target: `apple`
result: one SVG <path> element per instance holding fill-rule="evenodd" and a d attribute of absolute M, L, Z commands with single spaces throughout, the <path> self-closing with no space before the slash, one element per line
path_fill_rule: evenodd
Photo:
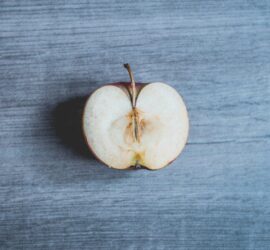
<path fill-rule="evenodd" d="M 117 83 L 105 85 L 92 92 L 85 105 L 82 122 L 84 135 L 87 143 L 93 154 L 102 162 L 108 166 L 117 169 L 127 169 L 133 166 L 141 166 L 153 170 L 163 168 L 173 161 L 182 152 L 187 140 L 189 128 L 189 123 L 187 110 L 184 101 L 175 89 L 164 83 L 157 82 L 146 84 L 139 84 L 135 83 L 133 74 L 128 63 L 123 65 L 128 71 L 131 83 Z"/>

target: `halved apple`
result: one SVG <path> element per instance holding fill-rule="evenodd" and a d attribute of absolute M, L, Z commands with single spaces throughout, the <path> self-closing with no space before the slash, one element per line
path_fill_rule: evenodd
<path fill-rule="evenodd" d="M 157 82 L 146 84 L 136 84 L 131 70 L 129 65 L 125 64 L 131 79 L 131 83 L 118 83 L 106 85 L 97 89 L 88 99 L 85 106 L 83 116 L 83 129 L 87 144 L 96 157 L 108 166 L 117 169 L 126 169 L 132 166 L 142 166 L 152 170 L 164 167 L 173 161 L 182 151 L 187 141 L 189 126 L 188 116 L 186 107 L 181 97 L 174 88 L 161 82 Z"/>

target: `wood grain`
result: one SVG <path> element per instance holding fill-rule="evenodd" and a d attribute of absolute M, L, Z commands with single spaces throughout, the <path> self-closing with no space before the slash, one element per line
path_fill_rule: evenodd
<path fill-rule="evenodd" d="M 168 1 L 158 0 L 141 1 L 121 0 L 78 0 L 43 1 L 39 0 L 1 0 L 0 5 L 0 188 L 0 249 L 196 249 L 257 250 L 270 248 L 270 110 L 270 5 L 268 0 L 254 1 L 235 0 L 221 1 L 207 0 L 203 1 L 195 0 Z M 128 76 L 121 64 L 131 63 L 137 82 L 165 81 L 181 92 L 189 111 L 191 126 L 188 144 L 182 155 L 170 167 L 154 172 L 145 170 L 129 171 L 119 171 L 108 169 L 93 159 L 82 142 L 79 126 L 81 110 L 87 95 L 97 87 L 105 83 L 128 80 Z"/>

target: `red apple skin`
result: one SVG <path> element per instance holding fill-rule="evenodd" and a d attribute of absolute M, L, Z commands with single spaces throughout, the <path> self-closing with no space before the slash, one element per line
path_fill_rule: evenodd
<path fill-rule="evenodd" d="M 106 86 L 106 85 L 110 85 L 114 86 L 119 87 L 131 88 L 131 82 L 115 82 L 117 83 L 112 83 L 106 84 L 100 87 L 99 87 L 90 94 L 86 101 L 87 102 L 91 97 L 94 92 L 100 88 Z M 92 149 L 90 144 L 88 144 L 86 136 L 84 132 L 83 125 L 83 121 L 82 124 L 83 135 L 85 142 L 93 156 L 100 162 L 105 165 L 107 166 L 109 166 L 100 159 L 97 156 L 94 152 L 94 150 Z M 145 166 L 141 166 L 142 168 L 153 171 L 161 169 L 166 167 L 173 163 L 177 158 L 178 158 L 179 154 L 177 156 L 166 165 L 164 167 L 157 169 L 152 169 L 148 168 Z M 138 92 L 139 93 L 142 89 L 144 87 L 149 83 L 136 83 L 136 88 Z M 124 169 L 117 169 L 113 168 L 116 170 L 134 170 L 135 168 L 134 166 L 130 166 Z M 84 115 L 85 111 L 84 109 L 82 117 L 82 122 Z M 185 143 L 185 146 L 188 140 L 188 136 Z M 180 153 L 181 154 L 182 150 Z"/>
<path fill-rule="evenodd" d="M 117 82 L 115 83 L 111 83 L 103 85 L 100 87 L 99 87 L 92 92 L 87 99 L 85 103 L 91 98 L 92 94 L 100 88 L 106 86 L 110 85 L 113 86 L 119 87 L 123 87 L 127 89 L 131 88 L 131 82 Z M 82 119 L 82 127 L 84 140 L 90 151 L 95 158 L 102 163 L 107 166 L 109 166 L 99 158 L 98 157 L 94 152 L 94 151 L 91 147 L 91 146 L 88 142 L 86 136 L 84 132 L 83 123 L 85 111 L 85 109 L 83 110 Z M 138 92 L 139 93 L 141 89 L 147 85 L 147 83 L 136 83 L 136 88 Z M 124 169 L 117 169 L 119 170 L 123 170 L 134 169 L 134 167 L 132 166 L 130 166 Z M 109 167 L 111 168 L 110 165 Z"/>

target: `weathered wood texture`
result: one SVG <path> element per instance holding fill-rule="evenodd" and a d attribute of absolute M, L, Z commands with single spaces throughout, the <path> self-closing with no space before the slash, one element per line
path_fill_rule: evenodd
<path fill-rule="evenodd" d="M 27 0 L 23 1 L 1 0 L 0 5 L 0 126 L 0 235 L 1 249 L 195 249 L 224 249 L 229 250 L 240 249 L 251 250 L 270 249 L 270 29 L 270 4 L 268 0 L 254 1 L 230 0 L 226 1 L 206 0 L 165 1 L 161 0 L 140 1 L 94 0 L 47 1 Z M 128 61 L 134 69 L 136 81 L 166 81 L 182 93 L 189 110 L 191 125 L 189 142 L 181 157 L 169 167 L 155 172 L 145 170 L 131 171 L 117 171 L 106 168 L 91 157 L 82 142 L 79 127 L 79 117 L 86 95 L 103 83 L 129 79 L 126 71 L 121 65 Z"/>

